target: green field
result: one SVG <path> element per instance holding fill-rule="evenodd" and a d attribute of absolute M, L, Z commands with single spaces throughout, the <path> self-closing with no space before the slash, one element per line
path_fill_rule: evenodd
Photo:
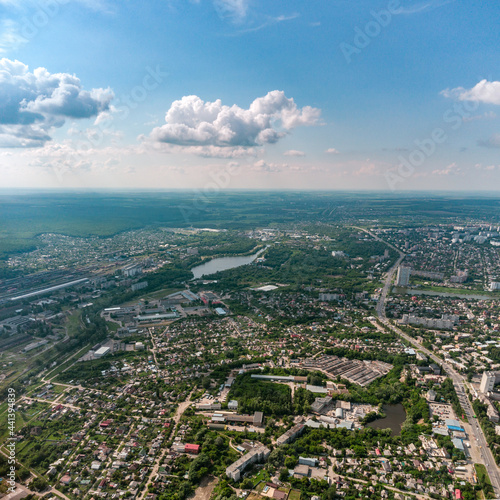
<path fill-rule="evenodd" d="M 105 237 L 129 230 L 147 227 L 205 227 L 242 229 L 252 227 L 311 222 L 344 223 L 366 218 L 369 213 L 371 219 L 377 219 L 381 225 L 418 225 L 446 220 L 456 217 L 489 218 L 500 215 L 500 200 L 486 196 L 442 195 L 420 193 L 404 196 L 387 193 L 312 192 L 278 192 L 226 191 L 210 194 L 185 191 L 155 192 L 55 192 L 33 191 L 22 193 L 3 191 L 0 195 L 0 258 L 16 253 L 36 248 L 40 244 L 37 235 L 49 232 L 81 237 L 95 236 Z"/>

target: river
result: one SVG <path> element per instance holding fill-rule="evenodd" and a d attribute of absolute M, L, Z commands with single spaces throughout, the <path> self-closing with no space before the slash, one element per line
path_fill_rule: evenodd
<path fill-rule="evenodd" d="M 400 434 L 402 425 L 406 419 L 406 413 L 402 404 L 398 404 L 394 405 L 382 405 L 382 411 L 387 417 L 373 421 L 367 424 L 367 427 L 371 427 L 375 429 L 384 429 L 391 428 L 391 436 L 396 436 Z"/>
<path fill-rule="evenodd" d="M 252 263 L 261 253 L 265 251 L 265 247 L 254 254 L 250 255 L 242 256 L 226 257 L 216 258 L 195 267 L 191 269 L 195 279 L 200 279 L 201 277 L 213 274 L 217 272 L 226 270 L 238 267 Z"/>

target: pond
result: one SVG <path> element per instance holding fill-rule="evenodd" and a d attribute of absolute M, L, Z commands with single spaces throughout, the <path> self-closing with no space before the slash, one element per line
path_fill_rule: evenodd
<path fill-rule="evenodd" d="M 385 429 L 390 428 L 392 432 L 391 431 L 391 436 L 396 436 L 400 434 L 402 425 L 406 419 L 406 413 L 402 404 L 398 404 L 394 405 L 383 405 L 382 410 L 387 417 L 380 419 L 374 421 L 367 424 L 367 427 L 371 427 L 375 429 Z"/>
<path fill-rule="evenodd" d="M 217 272 L 234 268 L 252 263 L 265 249 L 265 247 L 254 254 L 250 255 L 229 257 L 216 258 L 195 267 L 191 269 L 195 279 L 200 279 L 201 277 L 213 274 Z"/>

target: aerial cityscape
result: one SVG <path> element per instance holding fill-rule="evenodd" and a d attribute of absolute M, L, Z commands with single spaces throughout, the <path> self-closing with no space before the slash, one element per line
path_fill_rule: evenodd
<path fill-rule="evenodd" d="M 0 500 L 267 500 L 494 500 L 500 497 L 500 146 L 499 5 L 469 0 L 286 0 L 0 0 Z"/>

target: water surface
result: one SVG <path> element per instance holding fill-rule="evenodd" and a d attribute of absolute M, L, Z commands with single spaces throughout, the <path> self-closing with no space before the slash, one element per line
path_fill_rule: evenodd
<path fill-rule="evenodd" d="M 265 249 L 265 247 L 252 255 L 216 258 L 195 267 L 191 269 L 195 279 L 200 279 L 201 277 L 213 274 L 217 272 L 226 270 L 238 267 L 252 263 Z"/>
<path fill-rule="evenodd" d="M 381 430 L 389 428 L 391 429 L 391 436 L 396 436 L 400 434 L 401 430 L 403 424 L 406 419 L 406 413 L 402 404 L 398 404 L 394 405 L 383 405 L 382 410 L 387 417 L 380 419 L 374 421 L 367 424 L 367 427 L 372 427 L 372 428 Z"/>

